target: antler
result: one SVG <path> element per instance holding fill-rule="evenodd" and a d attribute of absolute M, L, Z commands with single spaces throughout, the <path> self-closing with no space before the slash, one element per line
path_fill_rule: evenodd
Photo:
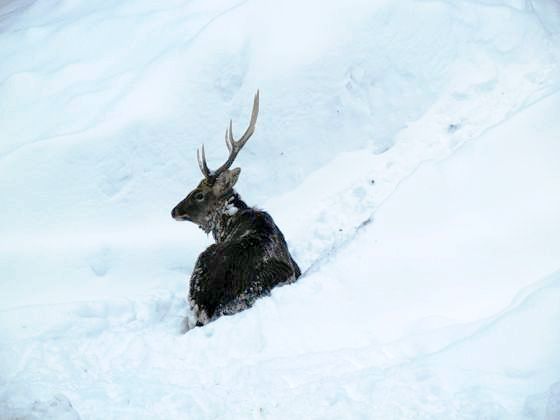
<path fill-rule="evenodd" d="M 226 145 L 229 151 L 229 156 L 225 163 L 216 170 L 214 171 L 209 169 L 205 157 L 204 144 L 201 148 L 201 154 L 197 149 L 197 159 L 201 171 L 206 178 L 214 178 L 218 176 L 232 165 L 237 155 L 255 131 L 255 126 L 259 110 L 259 91 L 257 90 L 254 100 L 251 118 L 249 125 L 245 132 L 238 141 L 234 140 L 232 132 L 232 120 L 230 120 L 229 127 L 226 129 L 225 138 Z"/>

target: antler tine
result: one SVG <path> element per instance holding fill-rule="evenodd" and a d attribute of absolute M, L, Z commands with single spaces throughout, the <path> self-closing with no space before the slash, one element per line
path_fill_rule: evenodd
<path fill-rule="evenodd" d="M 252 135 L 254 133 L 256 121 L 258 116 L 259 108 L 259 91 L 258 89 L 256 94 L 255 94 L 252 112 L 250 123 L 244 134 L 242 136 L 236 143 L 242 147 Z M 232 132 L 232 125 L 230 119 L 230 140 L 233 141 Z"/>
<path fill-rule="evenodd" d="M 235 145 L 236 143 L 233 137 L 232 128 L 232 119 L 230 119 L 229 125 L 227 129 L 228 135 L 228 141 L 231 145 Z"/>
<path fill-rule="evenodd" d="M 229 152 L 231 153 L 232 151 L 232 144 L 230 143 L 229 136 L 230 136 L 228 128 L 226 128 L 225 137 L 225 142 Z M 230 121 L 230 126 L 231 124 L 231 119 Z"/>
<path fill-rule="evenodd" d="M 199 153 L 199 151 L 197 148 L 197 159 L 199 167 L 202 173 L 205 177 L 205 178 L 209 178 L 211 176 L 211 172 L 207 164 L 205 154 L 204 145 L 201 146 L 201 150 L 202 160 Z"/>
<path fill-rule="evenodd" d="M 254 100 L 251 118 L 249 125 L 245 132 L 238 141 L 234 140 L 232 130 L 232 120 L 230 120 L 229 126 L 226 132 L 225 140 L 229 151 L 229 156 L 226 162 L 219 168 L 215 171 L 211 172 L 213 176 L 217 176 L 221 173 L 229 168 L 233 163 L 237 155 L 252 135 L 254 132 L 259 110 L 259 91 L 257 90 Z"/>

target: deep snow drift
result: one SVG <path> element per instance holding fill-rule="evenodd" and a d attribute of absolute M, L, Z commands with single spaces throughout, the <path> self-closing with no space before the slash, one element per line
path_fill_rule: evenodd
<path fill-rule="evenodd" d="M 296 2 L 170 1 L 163 4 L 139 0 L 123 1 L 8 2 L 0 7 L 0 191 L 2 198 L 0 225 L 0 418 L 193 418 L 560 419 L 560 164 L 560 5 L 554 1 L 408 1 Z M 248 121 L 252 94 L 261 89 L 261 110 L 256 133 L 238 158 L 242 171 L 238 190 L 244 199 L 269 211 L 283 231 L 305 275 L 298 283 L 277 290 L 250 310 L 181 335 L 188 277 L 196 256 L 210 242 L 197 228 L 172 221 L 169 211 L 200 179 L 194 151 L 204 141 L 211 165 L 227 155 L 222 138 L 229 117 L 238 133 Z"/>

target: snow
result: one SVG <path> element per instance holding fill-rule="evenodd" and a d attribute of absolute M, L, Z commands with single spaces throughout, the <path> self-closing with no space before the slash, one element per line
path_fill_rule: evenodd
<path fill-rule="evenodd" d="M 560 5 L 555 0 L 401 1 L 212 2 L 173 0 L 161 4 L 140 0 L 121 2 L 56 1 L 9 1 L 0 5 L 0 191 L 2 198 L 0 225 L 0 419 L 253 418 L 280 419 L 560 419 L 560 194 L 560 120 Z M 237 188 L 244 199 L 272 213 L 305 275 L 296 283 L 276 290 L 249 310 L 184 333 L 187 281 L 197 255 L 211 242 L 194 225 L 172 221 L 169 211 L 200 179 L 194 151 L 204 142 L 211 168 L 227 156 L 222 136 L 230 117 L 237 136 L 249 121 L 252 96 L 258 88 L 262 95 L 256 133 L 237 159 L 242 172 Z"/>

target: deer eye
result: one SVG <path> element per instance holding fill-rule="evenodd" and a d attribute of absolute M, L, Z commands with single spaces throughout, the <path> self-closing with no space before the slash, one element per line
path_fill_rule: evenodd
<path fill-rule="evenodd" d="M 202 192 L 197 192 L 196 194 L 195 192 L 194 199 L 198 201 L 202 201 L 204 198 L 204 194 L 200 193 Z"/>

